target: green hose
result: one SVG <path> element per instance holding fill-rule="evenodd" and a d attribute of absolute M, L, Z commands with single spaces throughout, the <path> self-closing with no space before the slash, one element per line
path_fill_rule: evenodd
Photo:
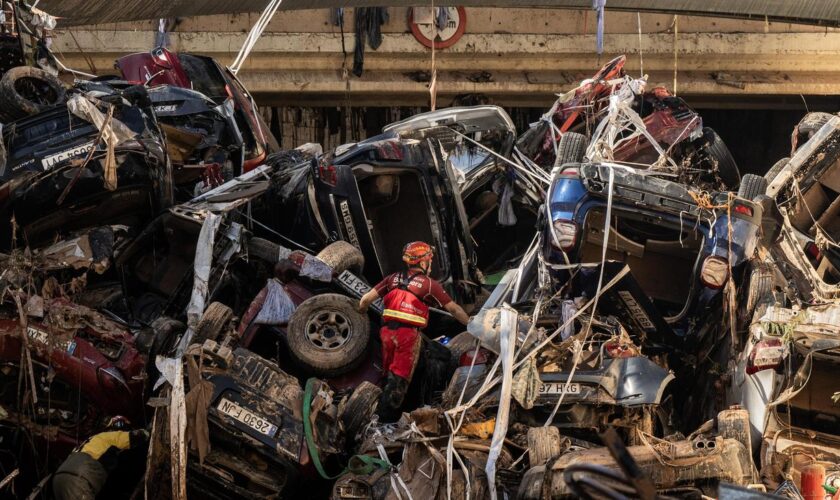
<path fill-rule="evenodd" d="M 391 467 L 389 463 L 383 460 L 367 455 L 355 455 L 351 457 L 347 466 L 335 476 L 328 475 L 324 469 L 319 456 L 314 440 L 310 418 L 312 394 L 314 385 L 319 380 L 311 378 L 306 381 L 303 403 L 303 415 L 304 433 L 310 456 L 320 476 L 325 479 L 330 480 L 336 479 L 341 476 L 349 472 L 354 474 L 363 475 L 370 474 L 378 468 L 386 470 Z"/>

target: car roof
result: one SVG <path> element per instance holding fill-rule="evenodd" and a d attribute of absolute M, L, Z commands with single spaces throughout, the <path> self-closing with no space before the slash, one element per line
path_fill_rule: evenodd
<path fill-rule="evenodd" d="M 510 117 L 501 107 L 490 105 L 480 106 L 452 107 L 419 114 L 403 120 L 387 125 L 382 129 L 383 133 L 392 132 L 398 134 L 440 126 L 447 126 L 457 123 L 464 133 L 502 129 L 515 134 L 515 127 Z"/>

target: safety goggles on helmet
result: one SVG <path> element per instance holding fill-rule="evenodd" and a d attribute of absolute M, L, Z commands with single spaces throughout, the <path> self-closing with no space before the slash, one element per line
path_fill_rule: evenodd
<path fill-rule="evenodd" d="M 122 416 L 115 416 L 110 418 L 105 427 L 109 429 L 120 430 L 125 430 L 129 428 L 130 424 L 129 420 Z"/>
<path fill-rule="evenodd" d="M 428 261 L 432 259 L 434 252 L 434 247 L 422 241 L 415 241 L 404 246 L 402 260 L 409 265 L 414 265 L 424 261 Z"/>

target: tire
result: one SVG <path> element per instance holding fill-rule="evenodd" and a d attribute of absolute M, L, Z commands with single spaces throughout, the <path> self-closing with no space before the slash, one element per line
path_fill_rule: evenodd
<path fill-rule="evenodd" d="M 753 174 L 745 174 L 742 179 L 737 193 L 739 197 L 752 201 L 756 196 L 765 194 L 767 187 L 767 182 L 764 177 Z"/>
<path fill-rule="evenodd" d="M 772 182 L 779 173 L 787 164 L 791 158 L 785 157 L 776 162 L 765 174 L 764 177 L 768 185 Z"/>
<path fill-rule="evenodd" d="M 474 351 L 478 340 L 468 332 L 462 332 L 451 339 L 446 347 L 448 348 L 455 362 L 459 362 L 462 355 L 467 352 Z"/>
<path fill-rule="evenodd" d="M 10 121 L 39 113 L 48 108 L 63 103 L 67 94 L 64 85 L 57 77 L 37 68 L 26 66 L 20 66 L 11 69 L 5 73 L 0 81 L 0 118 L 4 121 Z"/>
<path fill-rule="evenodd" d="M 217 341 L 220 335 L 225 331 L 233 317 L 233 312 L 231 308 L 219 302 L 212 302 L 206 309 L 196 326 L 192 339 L 192 344 L 202 344 L 207 340 Z"/>
<path fill-rule="evenodd" d="M 340 414 L 340 418 L 344 428 L 347 437 L 353 440 L 370 420 L 376 409 L 376 405 L 382 392 L 381 388 L 365 380 L 356 388 L 344 404 Z"/>
<path fill-rule="evenodd" d="M 741 176 L 737 165 L 731 153 L 725 143 L 713 129 L 709 128 L 704 128 L 705 135 L 710 138 L 707 147 L 708 154 L 713 163 L 712 167 L 727 189 L 734 189 L 741 181 Z"/>
<path fill-rule="evenodd" d="M 586 137 L 582 134 L 574 132 L 565 132 L 561 137 L 554 166 L 559 167 L 568 163 L 579 163 L 583 161 L 588 141 Z"/>
<path fill-rule="evenodd" d="M 165 316 L 161 316 L 155 320 L 150 325 L 154 333 L 154 337 L 147 356 L 147 362 L 146 369 L 150 379 L 155 379 L 159 374 L 155 362 L 157 355 L 162 355 L 167 356 L 172 348 L 186 330 L 186 326 L 181 322 Z"/>
<path fill-rule="evenodd" d="M 281 246 L 280 245 L 265 239 L 255 237 L 248 240 L 248 251 L 249 255 L 263 260 L 272 264 L 276 264 L 279 260 Z"/>
<path fill-rule="evenodd" d="M 343 295 L 330 293 L 313 296 L 301 303 L 291 316 L 287 330 L 287 341 L 291 356 L 300 366 L 316 376 L 328 377 L 340 375 L 353 369 L 364 359 L 370 336 L 370 323 L 367 316 L 357 311 L 355 300 Z"/>
<path fill-rule="evenodd" d="M 747 287 L 746 316 L 747 320 L 751 321 L 753 315 L 758 305 L 767 302 L 773 302 L 774 299 L 773 294 L 773 273 L 771 268 L 765 263 L 758 263 L 751 270 Z"/>
<path fill-rule="evenodd" d="M 337 275 L 346 270 L 350 270 L 359 273 L 363 269 L 365 261 L 364 256 L 359 249 L 348 242 L 344 241 L 337 241 L 330 244 L 318 253 L 317 257 L 331 267 Z"/>
<path fill-rule="evenodd" d="M 812 112 L 806 114 L 799 122 L 796 127 L 797 140 L 796 144 L 797 148 L 806 142 L 824 125 L 835 115 L 823 112 Z"/>
<path fill-rule="evenodd" d="M 531 468 L 540 465 L 544 465 L 547 461 L 557 456 L 562 452 L 561 439 L 558 428 L 552 426 L 532 427 L 527 430 L 528 454 Z"/>

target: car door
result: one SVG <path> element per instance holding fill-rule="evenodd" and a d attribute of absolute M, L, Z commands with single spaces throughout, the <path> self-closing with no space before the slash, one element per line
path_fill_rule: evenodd
<path fill-rule="evenodd" d="M 365 258 L 364 277 L 371 282 L 378 282 L 384 275 L 368 226 L 367 219 L 357 182 L 350 165 L 332 164 L 321 164 L 316 159 L 311 162 L 315 216 L 320 219 L 327 234 L 328 242 L 343 240 L 349 242 L 360 250 Z"/>
<path fill-rule="evenodd" d="M 470 230 L 469 220 L 464 206 L 453 165 L 445 158 L 445 154 L 439 144 L 432 140 L 428 140 L 435 169 L 439 176 L 444 197 L 443 204 L 454 216 L 452 232 L 457 241 L 449 241 L 452 276 L 454 281 L 465 280 L 470 280 L 477 276 L 477 258 Z M 461 242 L 461 248 L 456 244 Z"/>

